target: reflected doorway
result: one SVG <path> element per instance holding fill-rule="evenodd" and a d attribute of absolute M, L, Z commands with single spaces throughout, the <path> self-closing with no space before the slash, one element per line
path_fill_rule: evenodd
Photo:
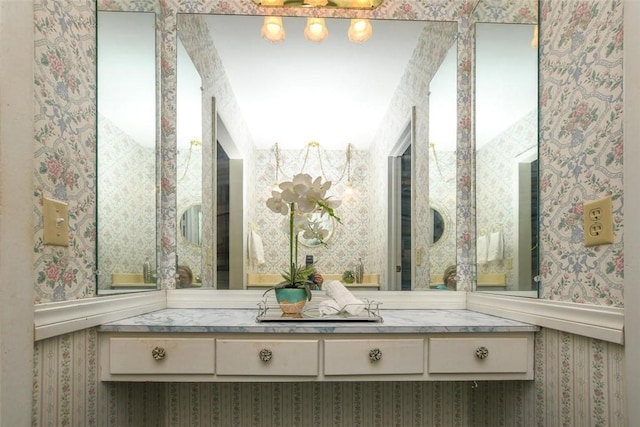
<path fill-rule="evenodd" d="M 400 157 L 400 223 L 401 271 L 401 290 L 411 290 L 411 263 L 412 259 L 411 254 L 412 245 L 411 232 L 411 224 L 412 220 L 411 213 L 411 145 L 409 145 Z"/>
<path fill-rule="evenodd" d="M 412 266 L 413 262 L 412 235 L 412 142 L 411 122 L 406 127 L 389 157 L 389 213 L 390 249 L 388 270 L 389 274 L 389 290 L 411 291 L 412 287 Z"/>
<path fill-rule="evenodd" d="M 230 185 L 230 160 L 228 155 L 218 141 L 216 147 L 217 196 L 216 236 L 216 281 L 218 289 L 229 289 L 230 259 L 230 199 L 229 195 Z"/>

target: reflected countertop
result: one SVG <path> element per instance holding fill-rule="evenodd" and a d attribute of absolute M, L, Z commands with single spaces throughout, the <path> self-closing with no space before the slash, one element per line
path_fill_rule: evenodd
<path fill-rule="evenodd" d="M 258 309 L 182 308 L 180 309 L 164 309 L 104 324 L 99 327 L 99 331 L 104 332 L 205 333 L 381 333 L 464 333 L 533 332 L 539 330 L 538 326 L 468 310 L 407 309 L 397 310 L 380 310 L 381 322 L 353 321 L 332 321 L 328 320 L 316 321 L 257 321 Z"/>

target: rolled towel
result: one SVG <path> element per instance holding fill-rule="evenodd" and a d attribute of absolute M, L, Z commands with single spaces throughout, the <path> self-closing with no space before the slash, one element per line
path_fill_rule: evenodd
<path fill-rule="evenodd" d="M 334 280 L 323 283 L 323 287 L 326 291 L 327 295 L 335 301 L 340 309 L 340 311 L 345 311 L 352 315 L 358 315 L 364 308 L 364 303 L 353 295 L 340 281 Z"/>
<path fill-rule="evenodd" d="M 334 315 L 339 313 L 341 309 L 337 302 L 335 300 L 331 299 L 326 299 L 328 300 L 324 300 L 319 303 L 319 310 L 320 312 L 323 316 Z"/>

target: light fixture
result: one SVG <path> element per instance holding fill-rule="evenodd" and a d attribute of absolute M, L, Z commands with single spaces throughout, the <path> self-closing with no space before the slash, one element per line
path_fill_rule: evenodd
<path fill-rule="evenodd" d="M 262 37 L 272 43 L 277 43 L 282 42 L 285 38 L 285 30 L 282 22 L 282 18 L 278 16 L 265 16 L 263 25 L 261 29 L 261 33 Z"/>
<path fill-rule="evenodd" d="M 296 162 L 301 165 L 298 173 L 304 173 L 308 162 L 314 151 L 317 156 L 317 164 L 320 170 L 322 178 L 326 181 L 331 181 L 334 185 L 340 183 L 346 178 L 346 188 L 345 193 L 353 190 L 353 185 L 351 179 L 351 166 L 353 147 L 351 143 L 347 144 L 345 155 L 345 162 L 343 166 L 336 166 L 331 164 L 329 155 L 323 149 L 318 141 L 313 140 L 308 143 L 303 158 Z M 275 180 L 272 187 L 277 188 L 279 182 L 280 174 L 287 179 L 287 174 L 282 170 L 283 160 L 278 143 L 275 143 L 273 150 L 275 162 Z M 328 175 L 325 169 L 325 165 L 330 165 L 333 170 L 340 170 L 340 174 L 337 178 Z M 293 174 L 295 174 L 292 167 L 287 169 Z"/>
<path fill-rule="evenodd" d="M 279 172 L 281 165 L 281 156 L 279 148 L 277 141 L 274 145 L 274 149 L 275 167 L 275 179 L 273 185 L 272 184 L 273 191 L 278 191 L 279 189 Z"/>
<path fill-rule="evenodd" d="M 278 43 L 284 41 L 285 37 L 285 31 L 282 18 L 281 16 L 265 16 L 261 30 L 261 34 L 264 39 L 272 43 Z M 372 25 L 369 19 L 359 18 L 352 19 L 347 34 L 350 41 L 354 43 L 363 43 L 372 37 Z M 307 40 L 314 42 L 322 42 L 327 38 L 329 33 L 324 18 L 312 17 L 308 17 L 304 31 L 304 35 Z M 274 3 L 269 3 L 269 5 L 282 5 L 282 0 L 268 0 Z M 325 1 L 326 0 L 305 0 L 313 3 Z"/>
<path fill-rule="evenodd" d="M 351 172 L 350 174 L 352 155 L 352 144 L 348 142 L 346 153 L 347 175 L 347 180 L 345 189 L 343 197 L 343 200 L 348 201 L 352 200 L 354 197 L 354 192 L 353 185 L 351 179 Z"/>
<path fill-rule="evenodd" d="M 368 19 L 351 19 L 350 26 L 348 30 L 348 38 L 351 42 L 358 43 L 362 43 L 368 40 L 372 35 L 372 25 Z"/>
<path fill-rule="evenodd" d="M 325 40 L 328 36 L 328 30 L 326 26 L 324 18 L 315 18 L 309 17 L 304 31 L 304 35 L 307 40 L 315 42 L 321 42 Z"/>

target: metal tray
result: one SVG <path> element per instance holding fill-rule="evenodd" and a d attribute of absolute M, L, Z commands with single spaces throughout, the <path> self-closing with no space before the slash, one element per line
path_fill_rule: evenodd
<path fill-rule="evenodd" d="M 256 322 L 337 322 L 383 322 L 379 307 L 381 303 L 363 298 L 362 311 L 355 315 L 349 314 L 344 308 L 340 311 L 333 314 L 325 314 L 320 311 L 320 302 L 328 298 L 314 295 L 312 301 L 308 302 L 300 311 L 293 314 L 283 313 L 274 297 L 270 296 L 258 303 L 258 314 L 256 318 Z"/>

